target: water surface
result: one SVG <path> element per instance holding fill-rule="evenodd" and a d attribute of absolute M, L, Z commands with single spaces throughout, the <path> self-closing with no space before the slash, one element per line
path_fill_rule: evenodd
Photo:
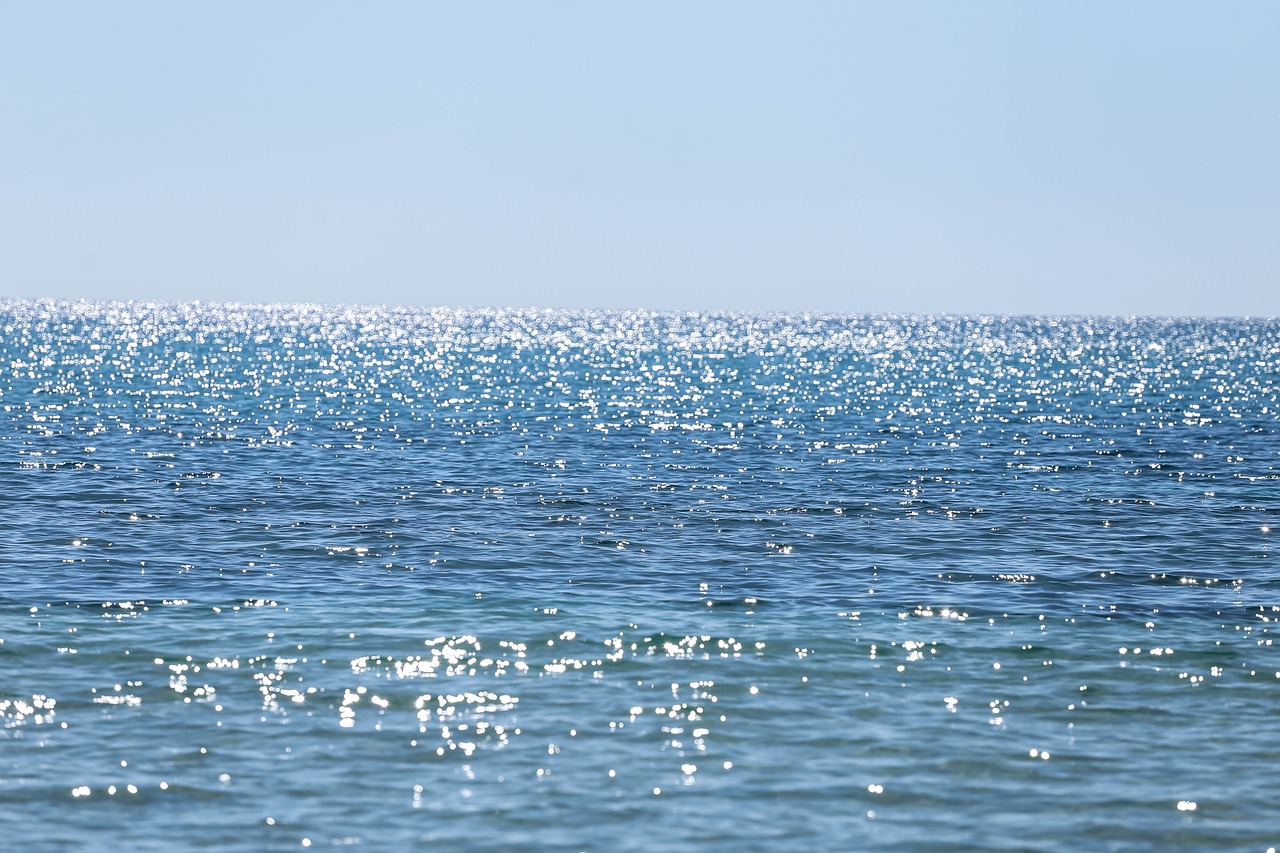
<path fill-rule="evenodd" d="M 1280 321 L 616 313 L 8 301 L 0 305 L 0 832 L 12 849 L 287 849 L 358 844 L 376 849 L 751 850 L 1264 850 L 1280 844 L 1278 708 L 1280 577 L 1273 549 L 1280 518 Z"/>

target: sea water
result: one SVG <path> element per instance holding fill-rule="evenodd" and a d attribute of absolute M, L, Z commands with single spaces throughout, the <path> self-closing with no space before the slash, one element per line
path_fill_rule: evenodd
<path fill-rule="evenodd" d="M 1263 850 L 1280 845 L 1280 564 L 1280 321 L 1256 320 L 685 314 L 7 301 L 0 310 L 0 836 L 10 850 L 333 848 L 485 850 Z"/>

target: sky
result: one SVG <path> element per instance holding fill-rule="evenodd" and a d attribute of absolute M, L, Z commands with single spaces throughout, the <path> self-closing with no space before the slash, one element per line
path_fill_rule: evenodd
<path fill-rule="evenodd" d="M 802 2 L 301 2 L 0 2 L 0 298 L 177 300 L 692 310 L 1127 315 L 1280 316 L 1280 4 L 1272 2 Z"/>

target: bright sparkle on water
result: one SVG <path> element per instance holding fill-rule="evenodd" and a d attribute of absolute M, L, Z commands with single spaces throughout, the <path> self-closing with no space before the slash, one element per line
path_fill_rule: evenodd
<path fill-rule="evenodd" d="M 1280 682 L 1273 632 L 1280 606 L 1271 535 L 1280 498 L 1280 324 L 1275 321 L 689 315 L 591 312 L 0 302 L 0 605 L 2 835 L 17 848 L 200 846 L 251 850 L 305 846 L 648 849 L 654 840 L 699 849 L 936 849 L 943 838 L 985 849 L 1268 849 L 1280 836 L 1268 763 L 1280 750 L 1273 719 Z"/>

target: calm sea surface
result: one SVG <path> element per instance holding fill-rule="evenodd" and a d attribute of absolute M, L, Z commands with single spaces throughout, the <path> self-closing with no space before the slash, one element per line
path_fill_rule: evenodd
<path fill-rule="evenodd" d="M 476 850 L 1266 850 L 1280 845 L 1280 447 L 1280 321 L 675 314 L 0 301 L 0 838 L 6 850 L 333 848 Z"/>

